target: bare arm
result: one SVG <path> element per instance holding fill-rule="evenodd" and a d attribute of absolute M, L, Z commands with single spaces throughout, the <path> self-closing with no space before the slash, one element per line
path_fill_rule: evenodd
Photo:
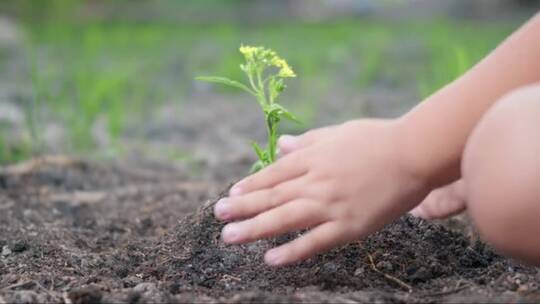
<path fill-rule="evenodd" d="M 404 145 L 415 148 L 405 158 L 410 165 L 414 166 L 419 173 L 435 187 L 446 184 L 460 177 L 460 160 L 467 139 L 476 124 L 484 113 L 503 95 L 518 87 L 540 81 L 540 15 L 537 15 L 507 39 L 487 57 L 461 77 L 440 90 L 400 119 L 401 137 Z"/>

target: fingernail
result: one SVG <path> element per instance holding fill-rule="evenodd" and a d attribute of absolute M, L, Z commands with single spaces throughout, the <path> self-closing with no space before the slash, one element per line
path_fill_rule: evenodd
<path fill-rule="evenodd" d="M 293 150 L 296 146 L 298 141 L 296 136 L 286 135 L 281 135 L 278 142 L 279 147 L 286 151 Z"/>
<path fill-rule="evenodd" d="M 231 197 L 240 195 L 242 192 L 241 186 L 242 182 L 239 182 L 232 187 L 229 192 L 229 196 L 231 196 Z"/>
<path fill-rule="evenodd" d="M 228 224 L 223 228 L 222 233 L 222 237 L 223 241 L 227 243 L 231 243 L 239 241 L 241 237 L 242 229 L 236 224 Z"/>
<path fill-rule="evenodd" d="M 414 209 L 410 211 L 409 210 L 409 214 L 415 217 L 422 218 L 426 217 L 425 216 L 424 212 L 420 209 L 422 208 L 416 208 Z"/>
<path fill-rule="evenodd" d="M 221 198 L 216 204 L 214 208 L 214 213 L 217 219 L 225 220 L 230 217 L 230 205 L 227 198 Z"/>
<path fill-rule="evenodd" d="M 280 249 L 274 249 L 269 251 L 268 251 L 265 256 L 265 262 L 269 265 L 273 266 L 277 266 L 283 264 L 284 260 L 284 256 Z"/>

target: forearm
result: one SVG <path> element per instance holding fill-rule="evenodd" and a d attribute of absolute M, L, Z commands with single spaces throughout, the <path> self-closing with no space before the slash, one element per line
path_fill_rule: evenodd
<path fill-rule="evenodd" d="M 506 40 L 488 56 L 460 78 L 440 90 L 402 117 L 398 122 L 401 146 L 403 147 L 403 157 L 409 165 L 414 167 L 415 172 L 428 179 L 433 187 L 444 185 L 460 177 L 460 160 L 468 137 L 476 124 L 493 103 L 506 93 L 520 86 L 540 81 L 540 16 L 536 16 Z"/>

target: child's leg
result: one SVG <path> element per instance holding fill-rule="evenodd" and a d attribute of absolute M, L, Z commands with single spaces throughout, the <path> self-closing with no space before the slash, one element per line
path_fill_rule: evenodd
<path fill-rule="evenodd" d="M 533 263 L 540 264 L 540 85 L 534 85 L 516 91 L 504 97 L 485 114 L 468 140 L 462 161 L 462 174 L 468 211 L 483 238 L 502 252 Z"/>

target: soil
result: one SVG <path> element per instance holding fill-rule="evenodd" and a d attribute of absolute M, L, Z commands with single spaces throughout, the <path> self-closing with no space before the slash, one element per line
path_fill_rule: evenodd
<path fill-rule="evenodd" d="M 365 240 L 340 248 L 293 266 L 276 269 L 265 266 L 261 259 L 265 249 L 293 238 L 296 234 L 240 246 L 228 246 L 220 242 L 221 223 L 212 217 L 212 206 L 219 196 L 218 189 L 227 189 L 223 182 L 203 182 L 190 180 L 183 173 L 161 168 L 145 168 L 134 170 L 132 166 L 117 164 L 100 165 L 84 161 L 73 161 L 60 158 L 36 161 L 0 170 L 0 303 L 62 302 L 67 303 L 97 303 L 101 302 L 128 303 L 162 302 L 255 303 L 297 302 L 304 303 L 322 302 L 335 303 L 376 302 L 416 303 L 449 302 L 540 302 L 540 274 L 536 268 L 522 265 L 499 255 L 479 240 L 464 221 L 432 223 L 406 216 Z"/>

